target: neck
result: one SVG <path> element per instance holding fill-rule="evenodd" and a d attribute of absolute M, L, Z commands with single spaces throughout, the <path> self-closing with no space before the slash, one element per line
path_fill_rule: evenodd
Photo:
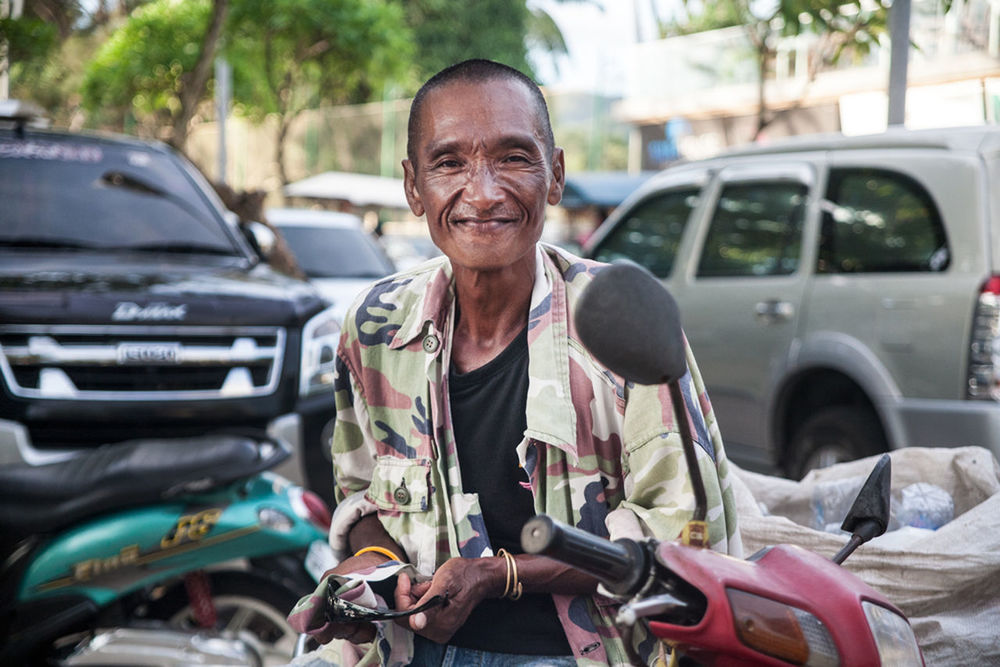
<path fill-rule="evenodd" d="M 484 272 L 464 270 L 457 266 L 455 270 L 458 320 L 456 325 L 452 356 L 452 360 L 460 372 L 466 372 L 483 365 L 500 353 L 527 325 L 535 273 L 535 257 L 532 253 L 529 262 L 497 271 Z"/>

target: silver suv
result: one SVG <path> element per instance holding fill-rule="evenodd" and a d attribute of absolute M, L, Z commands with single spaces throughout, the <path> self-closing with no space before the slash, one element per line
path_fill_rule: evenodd
<path fill-rule="evenodd" d="M 605 262 L 626 257 L 646 267 L 665 282 L 680 304 L 684 326 L 700 365 L 731 457 L 749 469 L 778 470 L 795 477 L 814 467 L 904 446 L 984 445 L 1000 455 L 1000 186 L 1000 127 L 982 127 L 927 131 L 896 131 L 868 137 L 805 137 L 668 168 L 631 195 L 595 233 L 585 252 Z"/>

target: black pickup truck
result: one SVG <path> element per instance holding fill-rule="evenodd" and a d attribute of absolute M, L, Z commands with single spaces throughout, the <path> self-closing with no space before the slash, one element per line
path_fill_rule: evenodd
<path fill-rule="evenodd" d="M 297 455 L 277 471 L 331 499 L 333 475 L 326 450 L 333 426 L 333 360 L 340 326 L 313 286 L 272 270 L 262 259 L 253 239 L 222 204 L 204 178 L 190 163 L 162 144 L 123 137 L 34 128 L 31 119 L 10 106 L 0 109 L 0 436 L 0 465 L 16 461 L 39 463 L 68 456 L 81 449 L 139 437 L 176 437 L 255 428 L 288 441 Z"/>

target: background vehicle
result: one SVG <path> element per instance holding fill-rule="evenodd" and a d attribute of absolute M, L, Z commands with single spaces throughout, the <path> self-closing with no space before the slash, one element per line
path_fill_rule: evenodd
<path fill-rule="evenodd" d="M 1000 452 L 1000 337 L 1000 218 L 1000 195 L 992 185 L 1000 174 L 1000 127 L 895 132 L 865 137 L 806 137 L 671 167 L 646 183 L 609 217 L 588 244 L 587 255 L 601 260 L 632 259 L 663 280 L 678 301 L 692 348 L 698 359 L 731 457 L 743 466 L 768 472 L 777 466 L 796 478 L 810 468 L 904 446 L 980 445 Z"/>
<path fill-rule="evenodd" d="M 91 450 L 71 460 L 36 466 L 23 464 L 0 467 L 0 661 L 4 664 L 96 664 L 163 665 L 210 664 L 275 665 L 289 662 L 297 637 L 284 618 L 301 595 L 309 593 L 333 558 L 326 541 L 330 515 L 320 498 L 266 471 L 290 455 L 286 444 L 237 435 L 219 435 L 185 439 L 132 441 Z"/>
<path fill-rule="evenodd" d="M 38 464 L 111 442 L 146 437 L 186 437 L 233 427 L 258 429 L 291 443 L 293 456 L 279 471 L 332 500 L 332 470 L 323 454 L 333 429 L 332 354 L 339 336 L 339 322 L 312 285 L 275 272 L 258 255 L 198 171 L 166 146 L 128 138 L 37 129 L 24 117 L 0 119 L 0 352 L 0 464 L 21 461 Z"/>
<path fill-rule="evenodd" d="M 395 272 L 394 265 L 376 240 L 364 230 L 360 218 L 348 213 L 303 209 L 271 208 L 266 211 L 267 220 L 278 228 L 305 274 L 331 304 L 338 322 L 342 322 L 347 309 L 361 290 L 375 280 Z"/>

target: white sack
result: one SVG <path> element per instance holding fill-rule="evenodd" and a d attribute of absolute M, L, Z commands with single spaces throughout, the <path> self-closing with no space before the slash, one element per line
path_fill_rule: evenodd
<path fill-rule="evenodd" d="M 891 532 L 860 547 L 845 563 L 845 567 L 888 598 L 909 617 L 928 665 L 1000 665 L 1000 466 L 990 451 L 979 447 L 956 448 L 908 448 L 891 452 L 893 497 L 898 499 L 904 487 L 926 481 L 944 489 L 954 499 L 954 519 L 935 530 L 908 528 Z M 831 517 L 818 518 L 816 508 L 838 493 L 848 496 L 847 508 L 879 457 L 871 457 L 810 472 L 800 483 L 737 469 L 736 489 L 744 551 L 748 555 L 768 545 L 790 542 L 831 558 L 847 540 L 847 533 L 832 534 L 808 526 L 830 524 Z"/>

